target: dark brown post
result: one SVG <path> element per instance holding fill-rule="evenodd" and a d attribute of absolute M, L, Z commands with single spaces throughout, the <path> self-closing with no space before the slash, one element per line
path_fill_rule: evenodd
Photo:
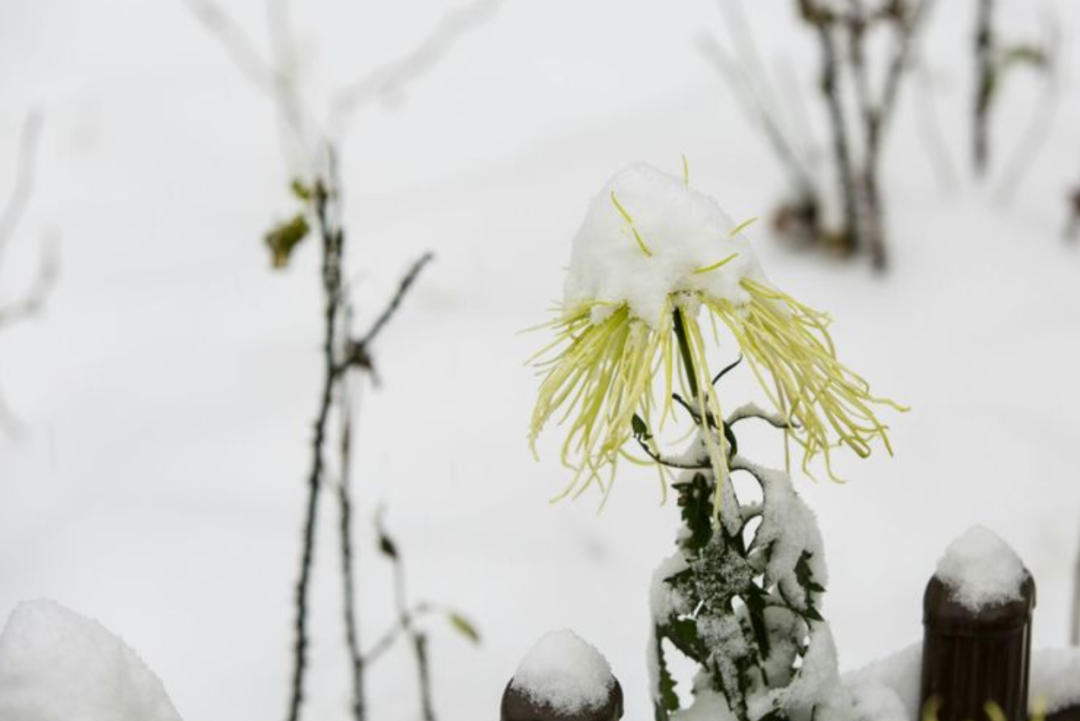
<path fill-rule="evenodd" d="M 924 708 L 928 699 L 937 698 L 939 721 L 988 721 L 984 707 L 989 700 L 996 703 L 1009 721 L 1026 721 L 1028 714 L 1028 684 L 1030 665 L 1031 622 L 1035 599 L 1035 583 L 1026 572 L 1019 599 L 971 611 L 953 598 L 947 585 L 936 576 L 929 581 L 924 598 L 924 633 L 920 701 Z"/>
<path fill-rule="evenodd" d="M 513 685 L 513 678 L 508 684 L 502 696 L 500 721 L 617 721 L 623 717 L 623 693 L 619 683 L 613 676 L 607 699 L 603 704 L 594 708 L 581 710 L 568 715 L 560 712 L 549 705 L 536 700 Z"/>

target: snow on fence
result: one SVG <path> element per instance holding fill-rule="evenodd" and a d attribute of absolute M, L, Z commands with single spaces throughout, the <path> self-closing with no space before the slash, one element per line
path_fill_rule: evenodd
<path fill-rule="evenodd" d="M 919 678 L 917 699 L 909 698 L 908 708 L 928 712 L 939 721 L 1024 721 L 1029 717 L 1029 680 L 1031 676 L 1031 627 L 1035 598 L 1035 581 L 1011 548 L 987 528 L 974 527 L 950 545 L 927 586 L 924 598 L 924 638 L 921 655 L 900 654 L 896 658 L 908 659 L 885 673 Z M 566 630 L 545 636 L 524 659 L 503 693 L 500 721 L 618 721 L 623 715 L 623 692 L 603 655 L 572 633 Z M 1037 706 L 1048 703 L 1046 721 L 1080 721 L 1080 666 L 1074 653 L 1068 659 L 1045 663 L 1035 688 Z M 996 705 L 1004 716 L 988 715 L 988 704 Z"/>
<path fill-rule="evenodd" d="M 541 639 L 525 657 L 507 686 L 501 700 L 501 721 L 618 721 L 623 715 L 623 698 L 620 684 L 613 676 L 608 662 L 597 650 L 572 632 L 564 630 L 550 633 Z"/>
<path fill-rule="evenodd" d="M 986 718 L 985 704 L 993 701 L 1009 721 L 1024 721 L 1028 714 L 1032 614 L 1035 604 L 1035 583 L 1015 553 L 997 536 L 985 528 L 975 527 L 951 544 L 927 586 L 924 597 L 924 637 L 921 668 L 920 705 L 935 697 L 938 703 L 937 714 L 939 721 L 968 721 Z"/>

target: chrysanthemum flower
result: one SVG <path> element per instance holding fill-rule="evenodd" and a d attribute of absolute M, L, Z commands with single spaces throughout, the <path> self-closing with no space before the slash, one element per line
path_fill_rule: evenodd
<path fill-rule="evenodd" d="M 558 337 L 535 357 L 543 377 L 531 424 L 531 447 L 552 416 L 568 426 L 561 459 L 577 472 L 566 493 L 582 490 L 593 482 L 609 487 L 601 471 L 611 471 L 634 435 L 635 415 L 651 426 L 670 411 L 675 379 L 699 418 L 723 419 L 707 358 L 707 342 L 698 320 L 704 315 L 718 321 L 728 330 L 787 426 L 786 434 L 803 449 L 803 466 L 820 454 L 831 477 L 830 451 L 839 444 L 867 457 L 876 438 L 891 452 L 886 428 L 877 417 L 874 406 L 896 404 L 871 396 L 868 384 L 839 361 L 827 329 L 829 318 L 777 289 L 765 278 L 744 229 L 747 224 L 735 225 L 714 200 L 690 188 L 687 182 L 645 165 L 633 165 L 614 176 L 591 205 L 575 238 L 559 316 L 550 324 Z M 711 464 L 721 482 L 727 478 L 728 451 L 723 433 L 703 433 Z M 717 342 L 721 342 L 718 323 L 711 326 Z M 659 407 L 654 397 L 658 387 L 664 392 Z"/>

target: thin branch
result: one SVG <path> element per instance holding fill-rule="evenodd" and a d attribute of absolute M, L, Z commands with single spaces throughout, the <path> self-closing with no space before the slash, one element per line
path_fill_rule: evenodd
<path fill-rule="evenodd" d="M 915 106 L 921 144 L 934 170 L 940 189 L 948 191 L 955 191 L 957 184 L 957 172 L 943 134 L 931 71 L 925 62 L 920 60 L 916 66 L 916 101 Z"/>
<path fill-rule="evenodd" d="M 974 53 L 976 68 L 975 96 L 973 106 L 972 149 L 972 161 L 976 173 L 981 175 L 985 173 L 989 157 L 989 116 L 998 73 L 995 68 L 996 44 L 993 31 L 993 20 L 995 0 L 978 0 Z"/>
<path fill-rule="evenodd" d="M 793 143 L 780 126 L 753 85 L 746 70 L 738 65 L 724 50 L 716 40 L 707 36 L 700 36 L 697 45 L 700 53 L 718 72 L 727 83 L 748 121 L 760 124 L 763 134 L 800 193 L 816 195 L 815 184 Z"/>
<path fill-rule="evenodd" d="M 838 50 L 832 27 L 833 21 L 823 17 L 811 19 L 817 33 L 822 56 L 821 89 L 829 114 L 832 133 L 832 145 L 846 232 L 845 245 L 850 249 L 862 247 L 855 176 L 851 147 L 850 133 L 844 110 L 839 87 L 840 77 L 840 63 Z"/>
<path fill-rule="evenodd" d="M 388 629 L 384 633 L 372 647 L 361 656 L 364 665 L 368 665 L 378 660 L 413 626 L 423 618 L 439 610 L 426 603 L 418 603 L 411 607 L 406 614 L 407 623 L 403 622 L 401 617 Z"/>
<path fill-rule="evenodd" d="M 398 614 L 399 624 L 410 641 L 413 649 L 417 671 L 422 713 L 424 721 L 435 721 L 432 699 L 431 685 L 426 646 L 426 637 L 415 624 L 415 616 L 410 612 L 407 593 L 403 563 L 400 553 L 388 534 L 383 519 L 383 513 L 381 508 L 374 519 L 380 539 L 380 546 L 386 556 L 391 560 L 394 576 L 394 599 Z"/>
<path fill-rule="evenodd" d="M 894 21 L 896 40 L 896 45 L 886 75 L 881 98 L 878 104 L 878 126 L 874 131 L 880 135 L 893 116 L 897 103 L 902 77 L 907 69 L 920 28 L 924 25 L 933 7 L 934 0 L 921 0 L 913 10 L 904 10 L 900 19 Z"/>
<path fill-rule="evenodd" d="M 408 85 L 429 72 L 441 61 L 464 34 L 491 18 L 503 0 L 474 0 L 448 12 L 427 36 L 410 52 L 399 59 L 382 64 L 338 92 L 333 102 L 328 125 L 331 137 L 339 137 L 346 129 L 349 121 L 355 113 L 374 102 L 403 92 Z"/>
<path fill-rule="evenodd" d="M 339 531 L 341 554 L 341 566 L 344 596 L 343 600 L 346 642 L 352 676 L 353 697 L 352 702 L 353 717 L 357 721 L 365 719 L 364 662 L 360 649 L 360 628 L 356 617 L 355 576 L 355 557 L 352 547 L 352 500 L 351 491 L 353 424 L 353 403 L 350 396 L 348 379 L 343 379 L 340 385 L 339 405 L 341 409 L 342 422 L 340 431 L 339 450 L 341 465 L 338 487 Z M 345 314 L 347 319 L 351 314 L 348 307 Z"/>
<path fill-rule="evenodd" d="M 403 300 L 425 266 L 434 259 L 434 253 L 427 252 L 415 261 L 399 282 L 398 288 L 387 305 L 368 331 L 357 342 L 360 346 L 369 347 L 398 310 Z"/>
<path fill-rule="evenodd" d="M 1073 241 L 1080 239 L 1080 186 L 1071 193 L 1069 200 L 1069 219 L 1064 233 L 1066 240 Z"/>
<path fill-rule="evenodd" d="M 184 0 L 185 5 L 211 36 L 215 38 L 226 51 L 235 66 L 254 86 L 267 94 L 276 102 L 278 93 L 282 80 L 280 72 L 261 52 L 240 23 L 223 10 L 219 5 L 208 0 Z"/>
<path fill-rule="evenodd" d="M 1006 163 L 999 183 L 994 192 L 994 199 L 1003 204 L 1010 203 L 1026 177 L 1029 170 L 1041 153 L 1051 135 L 1051 130 L 1060 109 L 1064 79 L 1059 69 L 1061 39 L 1060 34 L 1060 24 L 1052 14 L 1046 14 L 1043 19 L 1046 51 L 1043 65 L 1046 76 L 1039 102 L 1035 103 L 1025 132 Z"/>
<path fill-rule="evenodd" d="M 288 720 L 297 721 L 303 699 L 308 647 L 307 623 L 307 605 L 314 552 L 319 492 L 324 476 L 324 447 L 327 434 L 327 425 L 333 400 L 338 365 L 335 353 L 340 309 L 341 264 L 344 241 L 342 229 L 330 226 L 328 213 L 329 191 L 319 182 L 314 192 L 315 214 L 322 243 L 322 264 L 321 269 L 324 303 L 323 317 L 324 323 L 323 357 L 324 379 L 314 426 L 312 442 L 312 466 L 308 476 L 308 494 L 303 535 L 303 546 L 300 569 L 295 595 L 296 607 L 294 653 L 294 664 Z"/>
<path fill-rule="evenodd" d="M 0 257 L 17 228 L 33 193 L 36 179 L 37 156 L 44 117 L 40 110 L 34 109 L 27 114 L 21 130 L 16 163 L 14 184 L 0 215 Z"/>
<path fill-rule="evenodd" d="M 21 297 L 5 306 L 0 306 L 0 329 L 32 317 L 40 312 L 56 284 L 59 273 L 59 254 L 56 249 L 57 243 L 54 236 L 46 235 L 43 239 L 43 244 L 34 281 L 26 293 Z"/>
<path fill-rule="evenodd" d="M 262 52 L 240 24 L 219 5 L 209 0 L 183 0 L 195 18 L 224 49 L 234 65 L 249 82 L 273 102 L 277 110 L 276 118 L 281 125 L 279 136 L 283 154 L 288 163 L 297 147 L 303 156 L 302 163 L 306 165 L 313 161 L 314 151 L 323 144 L 312 139 L 321 137 L 313 114 L 304 106 L 291 71 L 294 62 L 291 36 L 287 26 L 287 16 L 281 7 L 282 3 L 268 0 L 267 9 L 271 34 L 270 52 L 267 56 Z"/>

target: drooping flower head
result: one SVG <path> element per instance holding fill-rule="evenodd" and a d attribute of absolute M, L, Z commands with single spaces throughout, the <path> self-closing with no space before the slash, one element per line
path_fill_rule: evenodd
<path fill-rule="evenodd" d="M 561 459 L 577 471 L 567 493 L 582 490 L 593 482 L 609 488 L 602 471 L 611 471 L 641 422 L 648 426 L 671 411 L 676 383 L 698 418 L 723 419 L 707 358 L 707 339 L 698 320 L 711 317 L 710 335 L 723 346 L 718 327 L 725 327 L 787 425 L 787 436 L 803 449 L 803 465 L 820 454 L 831 477 L 830 452 L 839 443 L 865 458 L 876 438 L 891 452 L 885 426 L 877 418 L 875 406 L 894 403 L 871 396 L 868 384 L 839 361 L 827 328 L 829 317 L 789 297 L 770 283 L 759 264 L 743 224 L 734 224 L 713 199 L 690 188 L 687 181 L 639 163 L 616 174 L 593 201 L 575 238 L 561 308 L 551 325 L 558 337 L 536 356 L 543 378 L 531 422 L 530 439 L 532 446 L 551 417 L 568 426 Z M 724 433 L 705 433 L 702 438 L 719 481 L 727 480 L 728 448 Z M 664 394 L 658 406 L 655 393 Z"/>

